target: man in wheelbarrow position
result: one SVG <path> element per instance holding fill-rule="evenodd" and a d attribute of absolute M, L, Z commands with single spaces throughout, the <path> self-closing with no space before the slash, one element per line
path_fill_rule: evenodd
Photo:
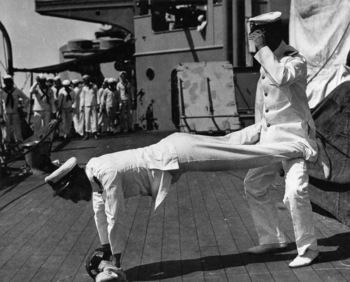
<path fill-rule="evenodd" d="M 270 106 L 275 103 L 277 107 L 271 107 L 269 116 L 260 117 L 254 125 L 222 137 L 215 137 L 176 133 L 172 134 L 151 146 L 108 154 L 91 159 L 84 168 L 79 167 L 74 156 L 44 180 L 54 189 L 54 195 L 76 203 L 81 200 L 90 201 L 92 198 L 96 224 L 102 247 L 112 257 L 110 261 L 101 263 L 100 268 L 104 270 L 96 276 L 96 281 L 111 281 L 117 277 L 121 281 L 126 278 L 120 267 L 122 249 L 125 244 L 125 230 L 119 219 L 123 216 L 125 198 L 140 195 L 151 196 L 155 202 L 155 209 L 159 206 L 169 192 L 171 185 L 184 173 L 190 171 L 216 171 L 259 168 L 282 163 L 286 172 L 286 182 L 289 186 L 289 194 L 285 196 L 285 204 L 290 208 L 290 196 L 296 193 L 302 195 L 305 205 L 310 205 L 307 190 L 308 179 L 306 161 L 324 167 L 325 178 L 329 178 L 329 161 L 320 143 L 316 142 L 315 129 L 307 103 L 307 99 L 290 99 L 281 109 L 273 94 L 269 101 L 260 101 L 265 107 L 267 102 Z M 268 41 L 264 42 L 262 32 L 257 32 L 252 39 L 260 44 L 258 49 L 267 54 L 274 65 L 281 68 L 269 73 L 268 66 L 264 64 L 264 74 L 272 81 L 272 75 L 281 75 L 280 79 L 290 80 L 286 87 L 296 82 L 300 83 L 296 75 L 306 76 L 306 70 L 302 64 L 298 63 L 297 67 L 302 68 L 293 73 L 293 64 L 288 64 L 293 58 L 281 64 L 269 48 Z M 285 250 L 282 241 L 267 243 L 260 241 L 261 246 L 248 252 L 255 253 L 277 252 Z M 318 256 L 304 257 L 302 252 L 290 267 L 296 267 L 310 264 Z M 259 19 L 259 21 L 271 21 L 271 13 Z M 290 182 L 294 180 L 302 186 L 295 185 L 290 187 Z M 280 135 L 277 139 L 275 130 L 279 129 Z M 272 14 L 272 21 L 276 21 L 276 14 Z M 247 192 L 252 197 L 252 188 Z M 313 230 L 312 218 L 309 224 Z M 310 246 L 305 246 L 304 253 Z M 316 241 L 312 247 L 317 247 Z"/>
<path fill-rule="evenodd" d="M 189 171 L 218 171 L 254 168 L 287 161 L 291 159 L 300 158 L 306 159 L 316 164 L 327 164 L 319 158 L 317 152 L 310 147 L 309 140 L 264 144 L 255 144 L 259 139 L 260 125 L 256 124 L 239 131 L 220 137 L 201 136 L 182 133 L 175 133 L 150 146 L 107 154 L 90 160 L 84 169 L 77 164 L 77 160 L 73 157 L 66 161 L 61 167 L 44 179 L 54 189 L 54 196 L 58 196 L 76 203 L 82 200 L 88 201 L 92 199 L 95 216 L 95 220 L 105 258 L 109 252 L 112 256 L 111 262 L 103 265 L 106 269 L 96 277 L 112 275 L 110 271 L 115 271 L 118 275 L 122 275 L 119 268 L 123 245 L 125 247 L 126 233 L 120 222 L 124 212 L 124 202 L 126 198 L 139 195 L 150 196 L 155 200 L 155 210 L 169 193 L 172 184 L 179 178 L 182 173 Z"/>

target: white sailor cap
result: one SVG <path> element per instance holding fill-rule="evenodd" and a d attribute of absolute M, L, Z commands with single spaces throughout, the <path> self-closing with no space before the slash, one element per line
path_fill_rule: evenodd
<path fill-rule="evenodd" d="M 39 74 L 38 77 L 39 80 L 42 81 L 46 81 L 47 79 L 46 75 L 44 74 Z"/>
<path fill-rule="evenodd" d="M 282 13 L 279 11 L 275 11 L 273 12 L 265 13 L 249 19 L 249 21 L 251 24 L 258 25 L 263 25 L 270 24 L 276 22 L 281 19 L 281 17 Z"/>
<path fill-rule="evenodd" d="M 12 76 L 7 74 L 8 75 L 4 75 L 3 80 L 13 80 L 13 77 Z"/>
<path fill-rule="evenodd" d="M 113 78 L 108 78 L 107 82 L 108 82 L 109 84 L 116 83 L 116 80 Z"/>
<path fill-rule="evenodd" d="M 62 85 L 65 86 L 69 86 L 71 83 L 71 81 L 67 79 L 65 80 L 63 80 Z"/>
<path fill-rule="evenodd" d="M 83 75 L 83 79 L 90 79 L 90 76 L 88 75 Z"/>
<path fill-rule="evenodd" d="M 119 75 L 122 76 L 124 76 L 125 74 L 125 77 L 127 73 L 125 72 L 127 71 L 121 71 Z"/>
<path fill-rule="evenodd" d="M 72 82 L 74 84 L 78 84 L 79 82 L 79 80 L 77 79 L 73 79 Z"/>
<path fill-rule="evenodd" d="M 60 81 L 62 79 L 58 76 L 55 76 L 54 79 L 54 81 Z"/>
<path fill-rule="evenodd" d="M 80 169 L 78 165 L 77 164 L 77 159 L 74 157 L 69 158 L 64 164 L 48 176 L 45 178 L 45 182 L 50 185 L 53 189 L 54 191 L 53 195 L 54 197 L 58 195 L 66 189 L 69 185 L 71 181 L 72 180 L 76 170 Z"/>

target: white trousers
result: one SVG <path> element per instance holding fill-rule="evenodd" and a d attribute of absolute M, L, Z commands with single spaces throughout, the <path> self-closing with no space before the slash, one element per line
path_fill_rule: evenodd
<path fill-rule="evenodd" d="M 62 109 L 61 116 L 61 122 L 59 126 L 59 135 L 65 137 L 66 137 L 71 134 L 70 133 L 72 121 L 72 110 L 70 109 Z"/>
<path fill-rule="evenodd" d="M 73 121 L 75 132 L 82 136 L 84 135 L 84 114 L 83 112 L 79 112 L 79 108 L 77 111 L 76 109 L 74 113 L 73 114 Z"/>
<path fill-rule="evenodd" d="M 298 254 L 303 255 L 307 249 L 317 250 L 317 240 L 314 231 L 313 217 L 312 210 L 308 193 L 308 180 L 307 165 L 305 159 L 299 158 L 288 160 L 282 162 L 285 173 L 285 193 L 283 201 L 291 214 Z M 245 190 L 252 215 L 259 239 L 259 244 L 284 243 L 286 239 L 281 229 L 277 210 L 275 204 L 269 196 L 268 189 L 276 176 L 279 166 L 273 165 L 251 169 L 246 176 L 244 183 Z"/>
<path fill-rule="evenodd" d="M 86 106 L 85 108 L 84 106 L 85 122 L 85 132 L 90 132 L 94 133 L 97 132 L 98 122 L 97 111 L 96 106 Z"/>
<path fill-rule="evenodd" d="M 132 128 L 132 121 L 131 106 L 131 102 L 129 101 L 124 101 L 121 103 L 120 112 L 120 126 L 121 130 L 127 129 L 125 130 L 131 130 Z"/>
<path fill-rule="evenodd" d="M 9 143 L 11 140 L 12 132 L 15 138 L 15 141 L 23 141 L 22 134 L 22 130 L 20 117 L 18 113 L 13 113 L 11 114 L 6 114 L 4 115 L 5 127 L 4 133 L 6 133 L 3 139 L 4 139 L 4 142 Z"/>
<path fill-rule="evenodd" d="M 106 112 L 101 109 L 103 108 L 100 108 L 100 111 L 98 113 L 98 129 L 102 131 L 100 132 L 107 132 L 107 121 Z"/>
<path fill-rule="evenodd" d="M 34 130 L 34 134 L 38 132 L 41 128 L 45 127 L 50 123 L 51 119 L 51 112 L 49 111 L 34 111 L 33 122 Z"/>

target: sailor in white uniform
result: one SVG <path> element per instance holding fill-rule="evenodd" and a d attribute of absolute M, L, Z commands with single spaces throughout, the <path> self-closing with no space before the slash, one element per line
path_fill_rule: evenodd
<path fill-rule="evenodd" d="M 281 24 L 281 12 L 271 12 L 250 19 L 251 29 L 249 39 L 253 41 L 257 49 L 255 58 L 261 65 L 260 71 L 261 75 L 257 87 L 255 113 L 256 111 L 255 122 L 261 124 L 261 131 L 259 144 L 279 144 L 283 142 L 293 142 L 297 141 L 304 142 L 311 151 L 317 151 L 315 127 L 308 104 L 306 93 L 307 77 L 307 66 L 306 59 L 296 50 L 292 47 L 287 45 L 282 39 Z M 297 258 L 290 263 L 289 267 L 298 267 L 311 264 L 318 255 L 318 250 L 314 227 L 312 211 L 308 191 L 308 172 L 305 158 L 300 157 L 281 162 L 285 173 L 285 189 L 284 203 L 291 213 L 298 253 Z M 268 188 L 273 181 L 278 171 L 278 165 L 272 165 L 249 170 L 244 182 L 247 198 L 251 209 L 252 215 L 259 238 L 260 245 L 249 249 L 249 253 L 258 254 L 284 251 L 287 245 L 285 237 L 280 227 L 277 210 L 268 193 Z"/>
<path fill-rule="evenodd" d="M 83 200 L 89 201 L 93 198 L 93 205 L 96 223 L 102 246 L 111 250 L 114 265 L 120 268 L 120 256 L 126 243 L 124 228 L 120 223 L 120 219 L 123 215 L 124 209 L 124 202 L 126 198 L 139 195 L 151 196 L 155 201 L 155 209 L 159 206 L 169 192 L 172 183 L 176 182 L 182 173 L 189 171 L 216 171 L 242 169 L 264 166 L 270 164 L 277 163 L 294 158 L 305 158 L 313 162 L 318 161 L 316 152 L 309 149 L 305 143 L 300 141 L 252 145 L 256 143 L 259 138 L 261 129 L 259 123 L 222 137 L 215 137 L 195 135 L 183 133 L 174 133 L 155 144 L 147 147 L 129 150 L 104 155 L 90 160 L 84 169 L 78 166 L 76 158 L 72 157 L 44 180 L 54 189 L 54 195 L 76 202 Z"/>

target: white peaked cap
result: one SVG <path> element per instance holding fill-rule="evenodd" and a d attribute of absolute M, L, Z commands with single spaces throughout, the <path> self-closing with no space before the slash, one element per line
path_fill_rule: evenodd
<path fill-rule="evenodd" d="M 56 196 L 64 190 L 68 186 L 70 178 L 68 178 L 69 175 L 77 165 L 77 159 L 74 157 L 69 158 L 64 164 L 48 176 L 45 179 L 46 184 L 47 183 L 53 188 L 54 192 L 54 196 Z"/>
<path fill-rule="evenodd" d="M 271 12 L 262 14 L 255 17 L 250 18 L 249 21 L 249 22 L 254 24 L 256 25 L 260 25 L 269 24 L 277 21 L 280 20 L 282 13 L 279 11 L 274 11 L 276 12 Z"/>

